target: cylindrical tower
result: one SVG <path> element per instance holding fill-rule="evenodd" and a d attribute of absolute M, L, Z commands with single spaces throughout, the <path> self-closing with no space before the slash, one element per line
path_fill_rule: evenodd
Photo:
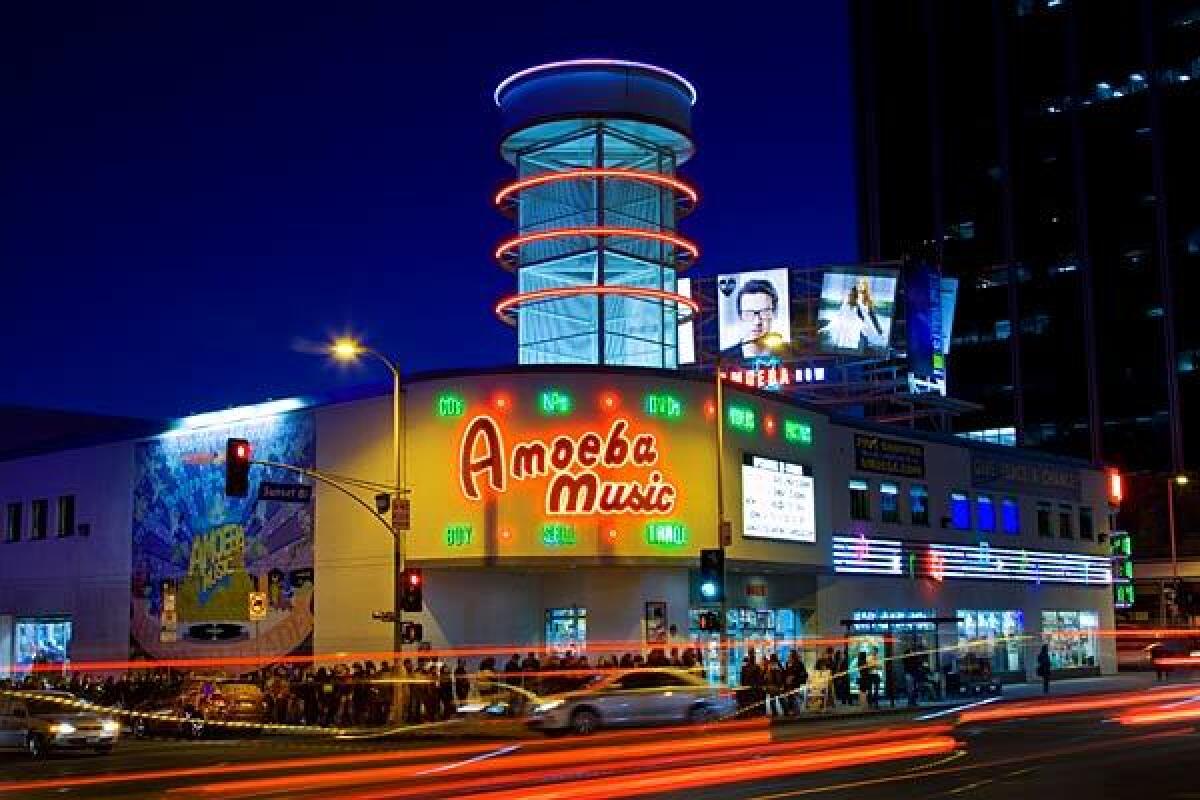
<path fill-rule="evenodd" d="M 693 154 L 690 113 L 697 94 L 687 79 L 659 67 L 627 61 L 585 59 L 541 65 L 513 74 L 495 89 L 495 100 L 504 117 L 503 157 L 515 167 L 518 179 L 496 194 L 497 207 L 517 221 L 517 235 L 499 244 L 494 255 L 501 266 L 517 274 L 517 292 L 496 306 L 498 317 L 517 326 L 520 364 L 597 364 L 675 368 L 678 363 L 677 323 L 697 310 L 695 302 L 676 293 L 676 276 L 699 256 L 696 245 L 675 233 L 676 221 L 695 206 L 696 191 L 675 177 L 676 169 Z"/>

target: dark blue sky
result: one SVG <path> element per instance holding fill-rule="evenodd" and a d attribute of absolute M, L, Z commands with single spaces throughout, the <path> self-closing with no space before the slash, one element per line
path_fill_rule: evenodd
<path fill-rule="evenodd" d="M 851 106 L 845 11 L 842 3 L 722 4 L 713 16 L 689 10 L 673 20 L 650 3 L 545 3 L 365 3 L 32 3 L 6 7 L 0 20 L 3 159 L 0 226 L 2 402 L 135 415 L 169 416 L 383 379 L 374 369 L 341 370 L 292 350 L 293 339 L 352 329 L 414 370 L 514 362 L 515 337 L 489 310 L 514 282 L 491 261 L 492 245 L 510 230 L 489 199 L 509 173 L 497 153 L 499 119 L 490 96 L 495 83 L 517 69 L 544 61 L 583 56 L 622 57 L 659 63 L 687 75 L 700 91 L 694 119 L 699 153 L 682 173 L 701 189 L 701 206 L 682 226 L 704 251 L 695 273 L 855 259 Z"/>

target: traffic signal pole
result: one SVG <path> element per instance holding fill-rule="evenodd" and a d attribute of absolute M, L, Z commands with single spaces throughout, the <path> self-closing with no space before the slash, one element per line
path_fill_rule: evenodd
<path fill-rule="evenodd" d="M 721 552 L 723 565 L 726 545 L 725 539 L 726 518 L 724 491 L 724 402 L 723 398 L 722 359 L 718 350 L 715 368 L 715 396 L 717 523 L 716 529 L 717 547 Z M 719 610 L 718 638 L 719 676 L 721 683 L 727 685 L 729 681 L 728 668 L 727 608 L 727 601 L 724 589 L 724 576 L 722 576 Z"/>

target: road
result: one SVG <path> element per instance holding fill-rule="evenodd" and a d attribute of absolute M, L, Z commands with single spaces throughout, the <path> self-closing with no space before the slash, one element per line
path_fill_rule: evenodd
<path fill-rule="evenodd" d="M 773 725 L 762 719 L 705 727 L 604 732 L 582 739 L 546 739 L 509 730 L 492 739 L 458 737 L 422 742 L 258 739 L 193 742 L 126 741 L 110 756 L 61 756 L 37 763 L 17 754 L 0 756 L 0 800 L 10 797 L 144 798 L 339 797 L 370 798 L 428 798 L 447 797 L 564 799 L 582 797 L 744 798 L 758 800 L 817 797 L 888 798 L 1012 798 L 1054 793 L 1091 798 L 1137 797 L 1151 791 L 1156 800 L 1200 798 L 1193 772 L 1200 760 L 1200 683 L 1160 687 L 1112 688 L 1041 698 L 1010 697 L 978 706 Z"/>

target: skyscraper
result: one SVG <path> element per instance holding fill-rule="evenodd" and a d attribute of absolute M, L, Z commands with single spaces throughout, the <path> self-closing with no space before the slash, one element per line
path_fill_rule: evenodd
<path fill-rule="evenodd" d="M 870 261 L 925 253 L 962 282 L 949 370 L 951 395 L 981 404 L 984 411 L 959 419 L 959 429 L 1000 431 L 1019 444 L 1161 474 L 1182 471 L 1197 452 L 1195 427 L 1186 426 L 1184 413 L 1200 390 L 1200 316 L 1191 312 L 1200 262 L 1200 1 L 1150 0 L 1086 3 L 1063 0 L 999 0 L 949 3 L 932 0 L 852 0 L 853 57 L 856 74 L 861 256 Z"/>

